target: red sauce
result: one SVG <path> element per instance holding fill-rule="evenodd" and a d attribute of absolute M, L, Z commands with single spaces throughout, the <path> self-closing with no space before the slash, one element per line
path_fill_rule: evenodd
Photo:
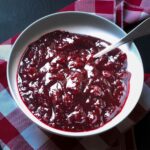
<path fill-rule="evenodd" d="M 104 48 L 104 44 L 109 46 L 109 43 L 101 39 L 89 36 L 71 33 L 63 31 L 53 31 L 55 32 L 48 33 L 44 35 L 36 41 L 30 44 L 27 48 L 19 63 L 17 79 L 19 92 L 22 99 L 25 104 L 34 116 L 49 126 L 60 130 L 77 132 L 78 131 L 89 131 L 101 127 L 117 115 L 121 110 L 127 98 L 129 90 L 130 74 L 127 70 L 127 55 L 118 48 L 99 58 L 95 59 L 92 56 L 96 53 Z"/>

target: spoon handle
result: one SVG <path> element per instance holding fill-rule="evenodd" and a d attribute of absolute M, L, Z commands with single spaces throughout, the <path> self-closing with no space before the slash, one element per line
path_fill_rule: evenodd
<path fill-rule="evenodd" d="M 150 34 L 150 28 L 149 30 L 150 26 L 150 17 L 149 17 L 132 30 L 125 36 L 118 41 L 118 42 L 107 47 L 103 50 L 95 54 L 94 57 L 95 58 L 102 56 L 103 54 L 107 53 L 112 50 L 118 47 L 123 44 L 133 40 L 137 38 L 142 37 L 142 36 Z"/>

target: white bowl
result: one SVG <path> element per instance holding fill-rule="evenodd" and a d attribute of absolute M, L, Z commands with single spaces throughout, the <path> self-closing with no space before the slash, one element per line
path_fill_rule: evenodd
<path fill-rule="evenodd" d="M 92 135 L 96 134 L 101 133 L 110 129 L 115 126 L 127 117 L 134 108 L 138 101 L 142 90 L 143 84 L 143 67 L 140 55 L 134 43 L 126 44 L 120 47 L 127 55 L 128 61 L 128 66 L 127 68 L 130 73 L 131 71 L 130 89 L 128 97 L 126 102 L 121 112 L 110 121 L 103 126 L 97 129 L 89 131 L 83 132 L 71 132 L 59 130 L 48 126 L 40 121 L 30 112 L 21 99 L 18 91 L 16 78 L 17 72 L 17 68 L 22 55 L 27 45 L 36 40 L 42 35 L 49 32 L 56 30 L 63 30 L 76 33 L 85 34 L 101 38 L 112 43 L 115 42 L 126 34 L 121 28 L 109 21 L 103 18 L 89 13 L 77 12 L 65 12 L 61 13 L 57 13 L 50 15 L 44 17 L 36 21 L 26 28 L 21 34 L 16 41 L 13 47 L 9 60 L 7 70 L 7 76 L 9 88 L 12 95 L 19 107 L 24 113 L 28 117 L 34 122 L 41 127 L 46 130 L 60 135 L 75 137 L 79 137 Z"/>

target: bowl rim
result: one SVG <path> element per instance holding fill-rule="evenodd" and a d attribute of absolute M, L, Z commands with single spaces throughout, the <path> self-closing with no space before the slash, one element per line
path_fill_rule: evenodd
<path fill-rule="evenodd" d="M 12 47 L 12 49 L 9 58 L 7 66 L 7 78 L 8 84 L 10 91 L 11 94 L 18 106 L 30 120 L 31 120 L 45 130 L 46 130 L 53 133 L 63 136 L 76 137 L 80 137 L 91 136 L 96 134 L 100 134 L 109 130 L 116 126 L 124 120 L 131 112 L 131 111 L 127 113 L 126 117 L 120 119 L 119 122 L 112 126 L 108 129 L 104 130 L 100 132 L 98 132 L 98 130 L 99 128 L 93 130 L 77 132 L 64 131 L 62 130 L 53 128 L 47 125 L 49 127 L 47 128 L 43 127 L 39 122 L 40 122 L 42 121 L 36 122 L 32 119 L 32 118 L 27 115 L 25 111 L 21 108 L 19 104 L 15 98 L 15 95 L 13 89 L 11 88 L 11 84 L 9 78 L 9 74 L 10 62 L 11 64 L 10 59 L 16 44 L 19 40 L 29 28 L 33 26 L 37 23 L 41 21 L 50 17 L 58 15 L 71 13 L 72 14 L 81 14 L 93 16 L 101 19 L 107 22 L 113 26 L 114 26 L 118 29 L 125 35 L 126 35 L 126 32 L 117 25 L 109 20 L 101 16 L 99 16 L 95 14 L 87 12 L 75 11 L 68 11 L 64 12 L 59 12 L 51 14 L 45 16 L 40 18 L 29 25 L 25 28 L 17 38 Z M 141 92 L 139 93 L 138 94 L 138 98 L 132 109 L 133 110 L 138 102 L 141 94 L 143 86 L 144 80 L 144 69 L 141 57 L 137 48 L 134 43 L 133 43 L 137 50 L 137 52 L 140 57 L 140 61 L 142 68 L 143 73 L 142 80 L 143 81 L 141 86 L 140 89 Z M 35 117 L 34 114 L 33 116 Z"/>

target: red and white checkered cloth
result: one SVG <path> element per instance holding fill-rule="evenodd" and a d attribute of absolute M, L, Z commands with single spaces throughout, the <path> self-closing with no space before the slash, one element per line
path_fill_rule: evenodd
<path fill-rule="evenodd" d="M 16 39 L 16 36 L 0 44 L 0 143 L 1 147 L 5 150 L 11 149 L 12 150 L 28 150 L 32 149 L 47 150 L 106 150 L 136 150 L 133 132 L 133 125 L 143 118 L 143 117 L 150 109 L 150 74 L 145 74 L 145 82 L 142 94 L 138 104 L 132 113 L 128 116 L 129 117 L 116 127 L 102 134 L 89 137 L 81 138 L 77 139 L 73 138 L 60 137 L 60 136 L 48 133 L 40 128 L 27 118 L 16 105 L 9 92 L 6 76 L 6 68 L 7 62 L 11 49 L 12 45 Z M 75 11 L 84 11 L 94 13 L 101 16 L 105 17 L 116 23 L 122 27 L 129 24 L 137 22 L 137 23 L 150 15 L 150 0 L 101 0 L 78 0 L 66 7 L 59 11 L 66 11 L 70 10 Z"/>

